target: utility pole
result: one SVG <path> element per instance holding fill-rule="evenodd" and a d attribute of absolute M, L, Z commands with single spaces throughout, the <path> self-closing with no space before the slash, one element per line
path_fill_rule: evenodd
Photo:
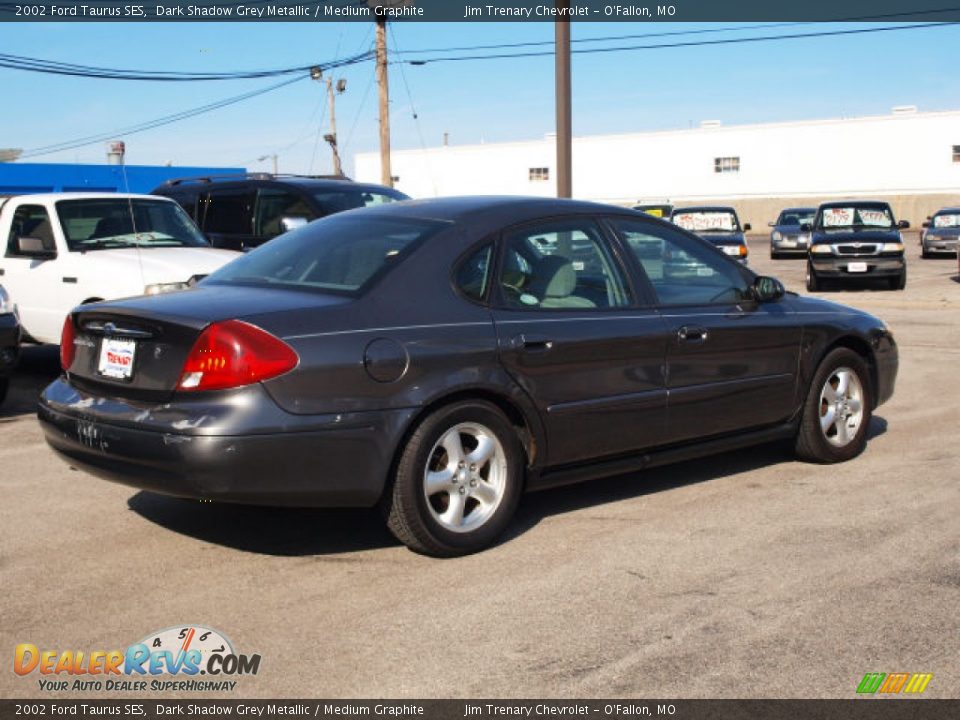
<path fill-rule="evenodd" d="M 329 144 L 332 150 L 333 162 L 333 175 L 342 176 L 343 174 L 341 160 L 338 149 L 335 108 L 335 98 L 337 94 L 342 94 L 346 88 L 346 80 L 342 78 L 338 80 L 335 87 L 332 77 L 327 77 L 326 80 L 330 113 L 330 132 L 323 137 Z"/>
<path fill-rule="evenodd" d="M 390 135 L 389 96 L 387 58 L 386 18 L 379 15 L 376 18 L 376 76 L 379 88 L 379 120 L 381 167 L 381 184 L 389 187 L 393 187 L 390 153 Z"/>
<path fill-rule="evenodd" d="M 557 198 L 572 198 L 572 131 L 570 30 L 569 15 L 565 18 L 555 21 L 555 82 L 556 106 L 556 154 L 557 176 Z M 569 0 L 555 0 L 556 9 L 569 9 Z"/>
<path fill-rule="evenodd" d="M 273 172 L 274 176 L 278 174 L 278 156 L 275 152 L 274 154 L 261 156 L 256 161 L 261 162 L 272 158 Z"/>

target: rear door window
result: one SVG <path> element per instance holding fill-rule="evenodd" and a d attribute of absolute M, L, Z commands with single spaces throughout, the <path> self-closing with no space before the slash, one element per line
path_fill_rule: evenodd
<path fill-rule="evenodd" d="M 518 309 L 600 309 L 624 307 L 630 304 L 628 286 L 624 275 L 597 224 L 590 220 L 575 219 L 530 226 L 506 234 L 504 256 L 499 278 L 500 292 L 506 306 Z"/>
<path fill-rule="evenodd" d="M 216 190 L 209 192 L 207 196 L 203 231 L 210 233 L 230 235 L 249 235 L 252 231 L 252 208 L 254 196 L 252 190 Z"/>
<path fill-rule="evenodd" d="M 310 208 L 304 198 L 297 194 L 289 191 L 266 188 L 261 188 L 258 192 L 254 226 L 254 235 L 268 239 L 272 238 L 284 232 L 282 222 L 283 218 L 300 218 L 309 220 L 314 218 L 315 214 Z"/>

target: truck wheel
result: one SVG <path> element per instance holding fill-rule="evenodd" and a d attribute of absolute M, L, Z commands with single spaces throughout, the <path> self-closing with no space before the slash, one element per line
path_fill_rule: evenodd
<path fill-rule="evenodd" d="M 902 290 L 906 288 L 907 274 L 906 268 L 904 268 L 899 275 L 889 278 L 889 285 L 891 290 Z"/>
<path fill-rule="evenodd" d="M 816 292 L 820 287 L 820 283 L 811 264 L 808 261 L 806 277 L 806 287 L 809 292 Z"/>
<path fill-rule="evenodd" d="M 492 544 L 503 532 L 513 515 L 522 490 L 524 469 L 523 452 L 517 433 L 511 423 L 495 405 L 481 400 L 469 400 L 440 408 L 422 421 L 402 449 L 393 485 L 384 502 L 388 527 L 398 539 L 414 551 L 438 557 L 452 557 L 476 552 Z"/>
<path fill-rule="evenodd" d="M 866 443 L 866 433 L 870 422 L 872 405 L 870 381 L 866 364 L 861 356 L 847 348 L 836 348 L 823 359 L 808 390 L 795 447 L 797 455 L 805 461 L 826 464 L 846 461 L 861 453 Z"/>

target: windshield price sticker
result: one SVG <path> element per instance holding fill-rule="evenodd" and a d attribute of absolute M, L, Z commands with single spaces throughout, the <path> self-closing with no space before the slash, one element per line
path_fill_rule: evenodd
<path fill-rule="evenodd" d="M 700 231 L 715 230 L 734 231 L 734 220 L 732 215 L 728 213 L 684 213 L 673 216 L 674 223 L 687 230 L 695 232 Z"/>

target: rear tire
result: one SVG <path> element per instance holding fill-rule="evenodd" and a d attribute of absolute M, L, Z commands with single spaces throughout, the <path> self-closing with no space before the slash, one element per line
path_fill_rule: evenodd
<path fill-rule="evenodd" d="M 469 400 L 443 407 L 426 417 L 417 427 L 403 448 L 397 467 L 394 483 L 384 500 L 384 509 L 390 531 L 403 543 L 416 552 L 437 557 L 461 556 L 484 549 L 497 540 L 509 523 L 518 504 L 523 484 L 524 456 L 518 435 L 511 423 L 495 405 L 481 400 Z"/>
<path fill-rule="evenodd" d="M 867 365 L 862 357 L 848 348 L 835 348 L 823 359 L 812 381 L 805 401 L 795 448 L 797 455 L 804 461 L 825 464 L 843 462 L 859 455 L 865 447 L 867 430 L 872 416 L 872 391 Z"/>
<path fill-rule="evenodd" d="M 2 405 L 7 395 L 9 387 L 10 382 L 9 378 L 3 377 L 5 378 L 0 378 L 0 405 Z"/>

